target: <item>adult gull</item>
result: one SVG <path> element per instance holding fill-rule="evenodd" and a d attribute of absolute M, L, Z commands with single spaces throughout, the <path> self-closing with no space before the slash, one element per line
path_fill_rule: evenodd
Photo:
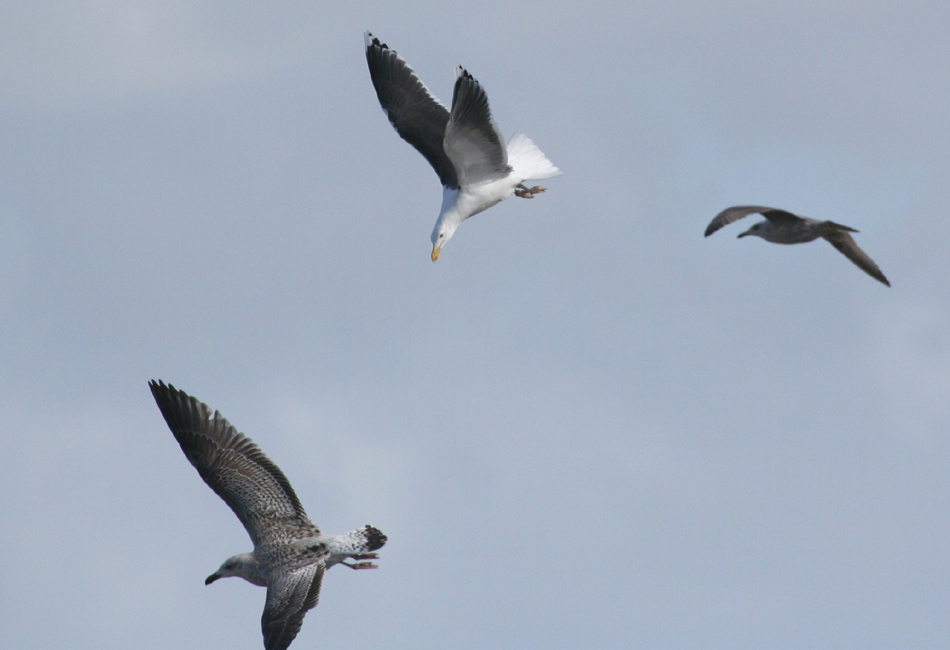
<path fill-rule="evenodd" d="M 516 133 L 505 146 L 501 131 L 492 118 L 486 93 L 480 84 L 461 66 L 457 66 L 451 111 L 436 100 L 415 73 L 399 55 L 367 31 L 364 36 L 366 56 L 372 81 L 382 108 L 397 133 L 419 151 L 435 170 L 443 186 L 442 207 L 431 236 L 432 246 L 431 259 L 436 262 L 442 249 L 464 220 L 513 195 L 529 199 L 547 189 L 540 186 L 526 187 L 524 181 L 549 179 L 562 173 L 525 134 Z"/>
<path fill-rule="evenodd" d="M 326 570 L 337 563 L 356 569 L 376 569 L 372 562 L 349 563 L 347 559 L 368 560 L 379 558 L 375 552 L 388 540 L 383 533 L 369 525 L 342 535 L 325 535 L 311 523 L 287 478 L 251 439 L 239 432 L 221 415 L 193 397 L 160 381 L 150 381 L 149 386 L 162 415 L 188 459 L 211 489 L 227 503 L 245 527 L 254 545 L 254 551 L 232 556 L 204 581 L 206 585 L 224 577 L 241 577 L 255 585 L 268 587 L 261 623 L 265 650 L 286 650 L 299 632 L 306 612 L 317 605 L 322 579 Z"/>
<path fill-rule="evenodd" d="M 811 242 L 820 237 L 828 241 L 856 265 L 871 276 L 889 287 L 889 282 L 876 264 L 856 243 L 849 233 L 859 232 L 855 229 L 830 221 L 823 221 L 799 216 L 783 210 L 762 206 L 733 206 L 722 211 L 710 223 L 705 232 L 706 238 L 726 225 L 752 214 L 761 214 L 767 220 L 758 222 L 746 231 L 738 235 L 739 238 L 749 235 L 760 237 L 769 242 L 783 244 L 791 244 Z"/>

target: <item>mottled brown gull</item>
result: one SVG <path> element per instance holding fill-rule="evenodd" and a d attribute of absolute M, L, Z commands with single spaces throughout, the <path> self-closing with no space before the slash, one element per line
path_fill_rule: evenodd
<path fill-rule="evenodd" d="M 492 118 L 486 93 L 481 85 L 461 66 L 457 67 L 451 110 L 435 99 L 415 73 L 399 55 L 367 31 L 364 36 L 366 55 L 372 82 L 384 112 L 398 134 L 421 153 L 435 170 L 443 186 L 442 207 L 431 236 L 433 262 L 437 260 L 441 250 L 464 220 L 492 206 L 514 194 L 523 198 L 532 198 L 546 189 L 540 186 L 526 187 L 524 181 L 549 179 L 562 173 L 526 135 L 517 132 L 505 146 L 501 131 Z"/>
<path fill-rule="evenodd" d="M 713 219 L 705 231 L 706 238 L 726 225 L 752 214 L 762 214 L 766 219 L 755 224 L 748 230 L 738 235 L 739 238 L 749 235 L 758 236 L 769 242 L 783 244 L 791 244 L 811 242 L 820 237 L 825 239 L 855 264 L 871 276 L 889 287 L 891 285 L 874 261 L 859 247 L 849 233 L 859 232 L 852 228 L 830 221 L 821 221 L 805 217 L 801 217 L 783 210 L 762 206 L 734 206 L 724 210 Z"/>
<path fill-rule="evenodd" d="M 189 460 L 202 478 L 230 507 L 245 527 L 254 545 L 253 552 L 238 554 L 228 559 L 204 583 L 209 584 L 222 577 L 241 577 L 255 585 L 268 587 L 261 623 L 265 650 L 286 650 L 299 632 L 306 612 L 317 605 L 322 579 L 327 568 L 339 563 L 354 569 L 378 568 L 371 562 L 348 563 L 347 559 L 364 560 L 378 559 L 375 552 L 388 540 L 383 533 L 369 525 L 340 536 L 326 535 L 310 522 L 291 485 L 279 468 L 269 460 L 255 443 L 238 431 L 221 415 L 193 397 L 162 382 L 150 381 L 149 386 L 166 422 Z"/>

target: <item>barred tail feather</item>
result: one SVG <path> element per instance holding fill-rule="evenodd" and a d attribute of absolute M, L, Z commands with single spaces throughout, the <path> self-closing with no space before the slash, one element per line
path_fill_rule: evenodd
<path fill-rule="evenodd" d="M 367 525 L 348 534 L 349 537 L 353 538 L 359 547 L 358 552 L 362 553 L 374 551 L 382 547 L 387 542 L 387 537 L 378 529 L 370 525 Z"/>
<path fill-rule="evenodd" d="M 535 144 L 532 140 L 522 133 L 516 133 L 507 144 L 508 165 L 512 167 L 514 174 L 525 180 L 533 179 L 538 180 L 551 178 L 564 173 L 556 167 Z"/>

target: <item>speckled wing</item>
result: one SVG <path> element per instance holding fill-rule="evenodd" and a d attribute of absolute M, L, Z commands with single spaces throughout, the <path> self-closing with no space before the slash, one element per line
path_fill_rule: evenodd
<path fill-rule="evenodd" d="M 707 227 L 705 234 L 706 238 L 718 230 L 725 226 L 743 218 L 751 214 L 761 214 L 770 221 L 775 222 L 797 222 L 803 220 L 799 217 L 786 211 L 764 206 L 734 206 L 725 209 L 714 218 Z"/>
<path fill-rule="evenodd" d="M 398 54 L 367 31 L 364 36 L 367 61 L 372 81 L 380 104 L 391 124 L 400 136 L 423 155 L 437 173 L 443 186 L 455 189 L 459 187 L 455 168 L 443 148 L 443 141 L 449 117 L 449 110 L 436 100 L 416 74 Z"/>
<path fill-rule="evenodd" d="M 886 285 L 890 286 L 889 282 L 875 262 L 857 245 L 853 238 L 847 231 L 857 232 L 852 229 L 840 226 L 831 222 L 824 222 L 820 228 L 821 236 L 829 242 L 857 266 L 874 278 Z"/>
<path fill-rule="evenodd" d="M 463 68 L 458 67 L 450 117 L 446 127 L 443 148 L 455 167 L 461 186 L 504 177 L 511 171 L 507 158 L 507 151 L 499 127 L 492 119 L 486 94 L 482 86 Z"/>
<path fill-rule="evenodd" d="M 325 567 L 324 563 L 315 563 L 280 575 L 278 579 L 269 585 L 261 622 L 265 650 L 286 650 L 299 632 L 306 612 L 317 605 Z"/>
<path fill-rule="evenodd" d="M 151 381 L 149 385 L 158 407 L 186 456 L 210 488 L 228 504 L 244 526 L 255 545 L 274 536 L 285 536 L 287 531 L 299 527 L 313 529 L 299 500 L 286 477 L 274 463 L 270 461 L 252 440 L 236 430 L 222 415 L 188 394 L 162 382 Z"/>

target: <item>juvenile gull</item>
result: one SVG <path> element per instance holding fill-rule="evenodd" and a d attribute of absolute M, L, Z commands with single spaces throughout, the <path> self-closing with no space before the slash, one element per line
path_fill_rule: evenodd
<path fill-rule="evenodd" d="M 339 563 L 354 569 L 376 569 L 372 562 L 348 563 L 346 559 L 369 560 L 379 558 L 374 551 L 382 547 L 388 539 L 380 530 L 368 525 L 340 536 L 326 535 L 310 522 L 291 485 L 279 468 L 247 437 L 238 431 L 221 415 L 193 397 L 162 382 L 150 381 L 149 386 L 166 422 L 189 460 L 202 478 L 230 507 L 244 525 L 254 545 L 253 552 L 234 555 L 204 581 L 206 585 L 222 577 L 239 576 L 255 585 L 268 587 L 261 623 L 265 650 L 285 650 L 297 635 L 306 612 L 317 605 L 322 579 L 327 568 Z"/>
<path fill-rule="evenodd" d="M 547 189 L 540 186 L 526 187 L 523 181 L 547 179 L 562 174 L 527 136 L 518 132 L 504 145 L 501 131 L 491 116 L 486 93 L 480 84 L 461 66 L 457 66 L 451 111 L 436 100 L 404 60 L 379 39 L 366 31 L 364 38 L 367 60 L 372 81 L 384 112 L 399 135 L 419 151 L 435 170 L 443 186 L 443 199 L 440 213 L 431 236 L 433 262 L 437 260 L 441 250 L 464 220 L 492 206 L 514 194 L 522 198 L 531 198 Z"/>
<path fill-rule="evenodd" d="M 825 239 L 855 264 L 871 276 L 889 287 L 889 282 L 876 264 L 856 243 L 849 233 L 858 231 L 852 228 L 830 221 L 821 221 L 805 217 L 801 217 L 783 210 L 762 206 L 734 206 L 724 210 L 713 219 L 705 231 L 705 237 L 709 236 L 724 226 L 752 214 L 762 214 L 766 219 L 755 224 L 748 230 L 738 235 L 739 239 L 748 235 L 758 236 L 769 242 L 783 244 L 792 244 L 810 242 L 820 237 Z"/>

